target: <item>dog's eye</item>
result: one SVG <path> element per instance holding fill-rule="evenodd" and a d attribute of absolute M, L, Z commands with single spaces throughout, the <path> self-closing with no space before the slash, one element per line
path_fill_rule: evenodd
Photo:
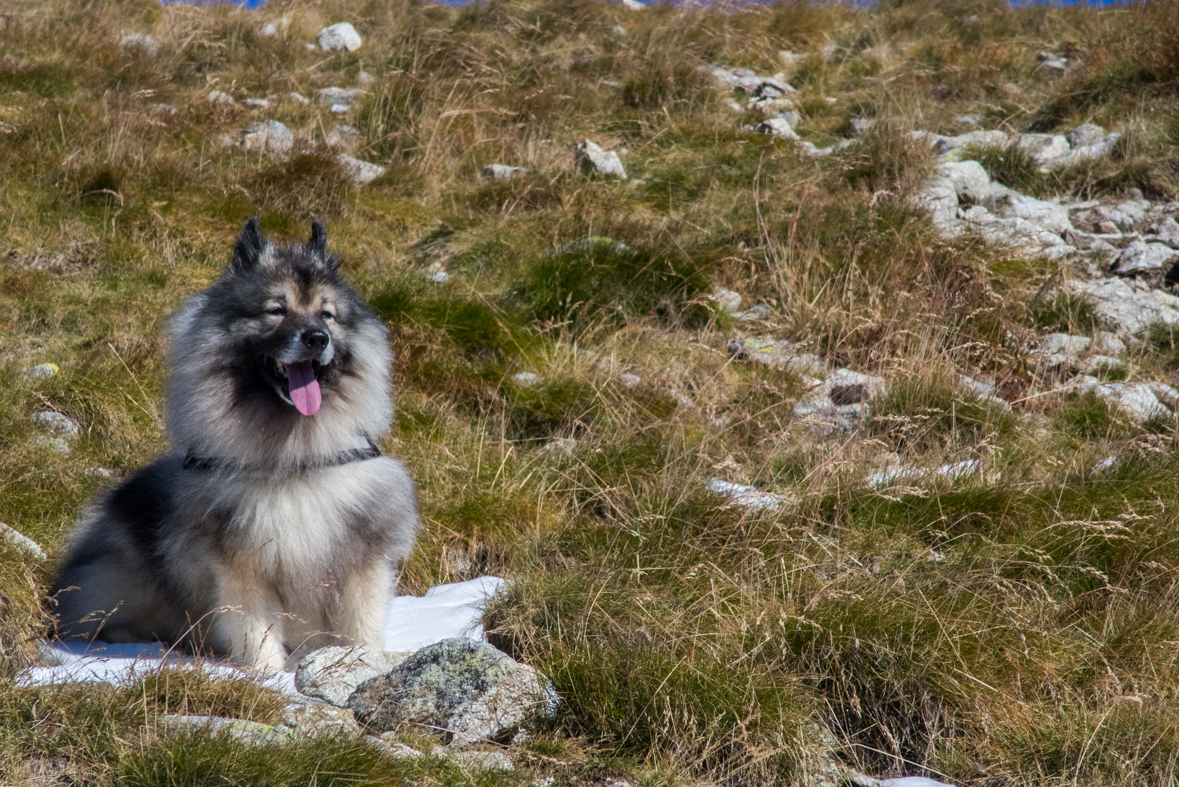
<path fill-rule="evenodd" d="M 330 311 L 324 311 L 320 313 L 323 320 L 334 320 L 334 314 Z"/>
<path fill-rule="evenodd" d="M 281 306 L 277 306 L 267 310 L 267 314 L 275 316 L 285 316 L 287 312 L 286 308 Z"/>

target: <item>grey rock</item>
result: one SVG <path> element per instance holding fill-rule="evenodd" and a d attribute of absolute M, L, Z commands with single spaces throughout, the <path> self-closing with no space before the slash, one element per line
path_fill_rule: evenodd
<path fill-rule="evenodd" d="M 1065 366 L 1070 367 L 1078 365 L 1082 353 L 1086 351 L 1091 343 L 1091 339 L 1081 336 L 1077 336 L 1061 333 L 1055 333 L 1046 336 L 1039 349 L 1036 356 L 1041 367 L 1054 370 Z"/>
<path fill-rule="evenodd" d="M 1179 258 L 1179 252 L 1162 243 L 1145 243 L 1141 241 L 1133 241 L 1110 263 L 1110 270 L 1120 275 L 1127 276 L 1148 272 L 1157 271 L 1169 266 Z"/>
<path fill-rule="evenodd" d="M 197 733 L 202 731 L 217 735 L 227 735 L 246 745 L 266 745 L 288 741 L 294 738 L 294 732 L 288 729 L 251 721 L 212 716 L 186 715 L 167 715 L 157 717 L 156 722 L 160 731 L 166 735 L 183 735 Z"/>
<path fill-rule="evenodd" d="M 575 165 L 587 174 L 594 174 L 615 176 L 621 179 L 626 179 L 627 175 L 617 152 L 604 150 L 592 140 L 586 140 L 577 146 L 574 157 Z"/>
<path fill-rule="evenodd" d="M 290 152 L 295 142 L 293 133 L 281 122 L 274 120 L 268 120 L 261 122 L 253 123 L 248 126 L 243 141 L 243 149 L 277 155 L 284 155 Z"/>
<path fill-rule="evenodd" d="M 163 103 L 158 103 L 150 106 L 150 110 L 151 114 L 167 118 L 175 117 L 177 115 L 177 111 L 175 107 L 171 105 Z"/>
<path fill-rule="evenodd" d="M 45 560 L 47 556 L 43 549 L 33 540 L 6 524 L 0 522 L 0 540 L 4 541 L 17 549 L 24 552 L 38 560 Z"/>
<path fill-rule="evenodd" d="M 77 437 L 80 431 L 77 423 L 63 414 L 52 411 L 39 411 L 32 414 L 31 419 L 33 423 L 64 437 L 71 438 Z"/>
<path fill-rule="evenodd" d="M 426 755 L 398 741 L 384 739 L 390 735 L 386 732 L 385 736 L 379 737 L 371 735 L 363 736 L 363 740 L 371 745 L 387 757 L 392 759 L 413 760 L 425 760 Z"/>
<path fill-rule="evenodd" d="M 1174 249 L 1179 249 L 1179 224 L 1173 217 L 1166 217 L 1160 224 L 1156 232 L 1156 237 L 1159 242 L 1167 245 Z"/>
<path fill-rule="evenodd" d="M 1112 278 L 1087 281 L 1068 281 L 1060 288 L 1064 291 L 1085 297 L 1093 304 L 1095 311 L 1108 326 L 1131 335 L 1141 335 L 1152 323 L 1161 322 L 1170 325 L 1179 324 L 1179 297 L 1157 290 L 1136 290 L 1127 279 Z"/>
<path fill-rule="evenodd" d="M 850 405 L 868 401 L 882 395 L 886 389 L 886 384 L 883 378 L 871 376 L 848 369 L 842 368 L 826 376 L 825 384 L 829 391 L 832 402 L 836 405 Z"/>
<path fill-rule="evenodd" d="M 328 133 L 325 139 L 326 144 L 335 149 L 340 151 L 351 152 L 356 148 L 362 135 L 359 130 L 349 125 L 337 125 Z"/>
<path fill-rule="evenodd" d="M 293 101 L 298 104 L 306 105 L 311 103 L 310 99 L 297 92 L 293 92 L 289 94 Z"/>
<path fill-rule="evenodd" d="M 1073 229 L 1068 210 L 1058 204 L 1011 192 L 1009 196 L 1010 202 L 1010 209 L 1014 216 L 1025 220 L 1037 225 L 1047 231 L 1061 236 L 1067 231 Z"/>
<path fill-rule="evenodd" d="M 1179 410 L 1179 390 L 1165 383 L 1153 381 L 1149 381 L 1145 383 L 1161 404 L 1172 410 Z"/>
<path fill-rule="evenodd" d="M 22 380 L 38 381 L 48 379 L 57 375 L 59 371 L 59 367 L 55 364 L 51 363 L 43 363 L 23 370 L 21 373 Z"/>
<path fill-rule="evenodd" d="M 618 382 L 626 388 L 633 389 L 639 386 L 642 381 L 639 376 L 629 373 L 622 373 L 616 378 Z"/>
<path fill-rule="evenodd" d="M 1068 154 L 1070 149 L 1067 138 L 1062 135 L 1036 134 L 1021 134 L 1019 138 L 1019 147 L 1029 152 L 1038 163 L 1044 163 Z"/>
<path fill-rule="evenodd" d="M 524 387 L 531 387 L 539 384 L 544 380 L 541 376 L 535 373 L 527 371 L 522 371 L 512 376 L 513 381 L 518 385 Z"/>
<path fill-rule="evenodd" d="M 1055 169 L 1072 165 L 1087 160 L 1100 158 L 1108 155 L 1121 138 L 1121 133 L 1112 133 L 1107 135 L 1100 141 L 1094 144 L 1072 148 L 1068 154 L 1052 160 L 1044 165 L 1049 169 Z"/>
<path fill-rule="evenodd" d="M 768 134 L 779 137 L 792 140 L 799 140 L 798 136 L 787 119 L 780 117 L 772 117 L 758 124 L 755 129 L 757 133 Z"/>
<path fill-rule="evenodd" d="M 823 371 L 823 361 L 813 354 L 797 352 L 791 343 L 781 340 L 751 337 L 747 339 L 735 339 L 728 342 L 727 348 L 731 356 L 739 360 L 750 360 L 775 369 L 781 369 L 800 375 L 821 375 Z"/>
<path fill-rule="evenodd" d="M 272 21 L 265 24 L 263 26 L 259 31 L 259 36 L 268 38 L 277 36 L 280 31 L 278 23 Z"/>
<path fill-rule="evenodd" d="M 125 49 L 130 50 L 136 50 L 149 57 L 154 57 L 158 55 L 160 46 L 158 41 L 153 37 L 149 35 L 136 33 L 124 33 L 120 39 L 120 46 Z"/>
<path fill-rule="evenodd" d="M 1037 60 L 1039 67 L 1048 71 L 1060 74 L 1064 73 L 1067 69 L 1067 59 L 1051 53 L 1042 51 L 1037 56 Z"/>
<path fill-rule="evenodd" d="M 982 202 L 990 199 L 991 192 L 989 175 L 979 162 L 972 160 L 940 163 L 935 175 L 953 188 L 959 199 L 959 205 L 964 200 L 972 202 Z"/>
<path fill-rule="evenodd" d="M 70 444 L 64 439 L 57 437 L 39 436 L 33 439 L 33 444 L 57 453 L 67 454 L 71 452 Z"/>
<path fill-rule="evenodd" d="M 407 653 L 377 651 L 365 646 L 331 646 L 319 649 L 307 655 L 299 664 L 295 674 L 295 686 L 303 694 L 321 699 L 335 706 L 344 707 L 349 697 L 361 683 L 388 672 L 401 664 L 413 654 Z"/>
<path fill-rule="evenodd" d="M 940 229 L 948 229 L 957 224 L 957 213 L 959 202 L 956 189 L 946 181 L 939 179 L 935 179 L 925 185 L 916 197 L 917 206 L 929 212 L 934 225 Z"/>
<path fill-rule="evenodd" d="M 853 133 L 859 135 L 865 133 L 870 128 L 871 124 L 870 120 L 859 118 L 854 118 L 849 122 Z"/>
<path fill-rule="evenodd" d="M 1087 123 L 1075 128 L 1065 136 L 1071 148 L 1077 148 L 1089 146 L 1101 142 L 1106 135 L 1104 129 L 1096 124 Z"/>
<path fill-rule="evenodd" d="M 336 51 L 341 50 L 354 51 L 360 48 L 362 44 L 362 39 L 351 23 L 344 22 L 335 24 L 320 30 L 317 36 L 317 40 L 321 48 L 326 51 Z"/>
<path fill-rule="evenodd" d="M 222 106 L 232 106 L 236 105 L 235 99 L 230 95 L 221 91 L 214 90 L 209 93 L 208 100 L 211 103 Z"/>
<path fill-rule="evenodd" d="M 742 299 L 740 294 L 724 288 L 719 288 L 714 291 L 713 296 L 720 308 L 726 313 L 730 315 L 735 315 L 742 311 Z"/>
<path fill-rule="evenodd" d="M 717 478 L 711 478 L 704 487 L 711 493 L 727 499 L 731 505 L 744 509 L 753 513 L 773 513 L 795 504 L 798 500 L 789 496 L 765 492 L 753 486 L 730 482 Z"/>
<path fill-rule="evenodd" d="M 1084 359 L 1079 365 L 1080 371 L 1087 374 L 1096 374 L 1100 372 L 1123 368 L 1124 364 L 1121 360 L 1115 357 L 1100 354 L 1096 354 Z"/>
<path fill-rule="evenodd" d="M 333 86 L 318 90 L 316 100 L 319 105 L 331 107 L 335 111 L 335 107 L 339 106 L 349 109 L 359 100 L 365 92 L 359 88 L 346 89 Z"/>
<path fill-rule="evenodd" d="M 384 167 L 361 160 L 348 155 L 340 155 L 338 159 L 350 179 L 357 185 L 363 185 L 383 175 L 387 171 Z"/>
<path fill-rule="evenodd" d="M 522 167 L 497 164 L 490 164 L 482 168 L 482 177 L 494 180 L 502 180 L 518 178 L 525 171 Z"/>
<path fill-rule="evenodd" d="M 247 98 L 242 101 L 243 105 L 253 108 L 268 108 L 270 104 L 269 100 L 264 98 L 260 99 L 256 98 Z"/>
<path fill-rule="evenodd" d="M 465 771 L 484 772 L 511 772 L 515 770 L 515 766 L 511 758 L 507 753 L 500 751 L 484 751 L 476 750 L 460 751 L 439 748 L 434 750 L 442 757 L 458 766 Z"/>
<path fill-rule="evenodd" d="M 1105 331 L 1099 331 L 1095 334 L 1092 347 L 1096 352 L 1107 355 L 1114 356 L 1118 356 L 1125 352 L 1126 348 L 1125 344 L 1116 334 Z"/>
<path fill-rule="evenodd" d="M 1101 399 L 1112 405 L 1120 412 L 1136 422 L 1141 423 L 1160 418 L 1169 418 L 1173 414 L 1157 398 L 1149 385 L 1144 383 L 1123 383 L 1117 382 L 1100 384 L 1094 387 L 1093 392 Z"/>
<path fill-rule="evenodd" d="M 1104 219 L 1096 222 L 1095 227 L 1099 233 L 1109 236 L 1108 240 L 1112 241 L 1114 236 L 1121 236 L 1121 231 L 1117 223 L 1108 219 Z"/>
<path fill-rule="evenodd" d="M 518 663 L 486 643 L 466 638 L 451 638 L 424 648 L 388 673 L 361 684 L 347 702 L 362 725 L 379 730 L 394 730 L 405 725 L 413 725 L 441 734 L 447 745 L 460 746 L 483 740 L 493 740 L 511 733 L 544 707 L 549 698 L 535 670 Z"/>
<path fill-rule="evenodd" d="M 956 149 L 968 146 L 985 147 L 1006 147 L 1010 140 L 1005 132 L 998 130 L 979 130 L 952 137 L 938 137 L 934 142 L 934 150 L 939 155 L 945 155 Z"/>
<path fill-rule="evenodd" d="M 355 737 L 360 735 L 360 728 L 351 712 L 332 704 L 306 702 L 292 704 L 285 710 L 283 724 L 298 735 L 305 737 Z"/>
<path fill-rule="evenodd" d="M 971 114 L 967 115 L 956 116 L 953 121 L 963 125 L 974 126 L 978 126 L 982 120 L 982 115 Z"/>
<path fill-rule="evenodd" d="M 882 780 L 881 783 L 882 787 L 954 787 L 951 785 L 937 781 L 924 777 L 909 776 Z"/>

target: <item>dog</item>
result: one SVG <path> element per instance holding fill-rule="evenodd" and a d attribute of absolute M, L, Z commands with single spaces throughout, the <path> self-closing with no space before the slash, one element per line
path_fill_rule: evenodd
<path fill-rule="evenodd" d="M 402 463 L 382 455 L 373 441 L 388 429 L 392 416 L 389 348 L 384 324 L 338 274 L 339 256 L 328 255 L 326 230 L 317 220 L 306 245 L 282 246 L 268 243 L 255 216 L 244 225 L 228 268 L 212 286 L 185 302 L 171 319 L 170 374 L 166 397 L 166 424 L 175 452 L 152 463 L 103 496 L 84 513 L 64 555 L 53 594 L 59 638 L 119 643 L 161 641 L 192 652 L 218 655 L 265 672 L 281 670 L 304 653 L 329 644 L 361 644 L 381 649 L 386 612 L 401 563 L 410 555 L 419 526 L 415 487 Z"/>

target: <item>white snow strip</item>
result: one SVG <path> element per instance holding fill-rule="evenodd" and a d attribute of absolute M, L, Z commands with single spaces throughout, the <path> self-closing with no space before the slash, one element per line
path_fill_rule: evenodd
<path fill-rule="evenodd" d="M 38 645 L 51 666 L 27 668 L 17 675 L 17 684 L 26 687 L 78 682 L 89 683 L 132 684 L 166 667 L 192 667 L 214 677 L 227 679 L 248 676 L 295 699 L 301 697 L 294 685 L 294 672 L 265 676 L 243 670 L 229 663 L 208 659 L 197 659 L 169 652 L 163 643 L 93 644 L 45 641 Z M 486 600 L 506 585 L 499 577 L 485 576 L 464 582 L 438 586 L 430 589 L 423 597 L 397 596 L 391 600 L 384 630 L 384 650 L 389 651 L 415 651 L 441 640 L 453 637 L 484 638 L 480 620 Z"/>

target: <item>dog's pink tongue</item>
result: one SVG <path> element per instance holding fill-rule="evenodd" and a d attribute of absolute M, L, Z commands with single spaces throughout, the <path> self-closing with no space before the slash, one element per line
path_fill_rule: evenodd
<path fill-rule="evenodd" d="M 290 399 L 299 411 L 306 416 L 316 415 L 321 406 L 322 401 L 320 386 L 315 377 L 311 360 L 283 365 L 288 378 Z"/>

